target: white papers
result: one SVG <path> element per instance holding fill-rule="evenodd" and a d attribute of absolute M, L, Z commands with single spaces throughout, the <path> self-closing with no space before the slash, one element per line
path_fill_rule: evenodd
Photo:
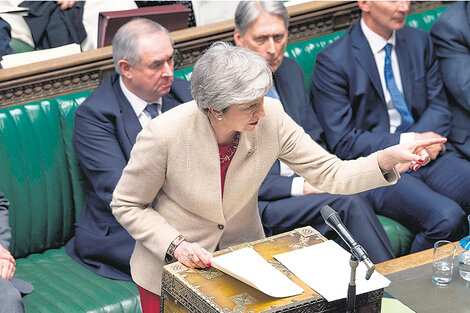
<path fill-rule="evenodd" d="M 8 68 L 21 65 L 42 61 L 73 54 L 80 53 L 81 51 L 80 45 L 73 43 L 70 44 L 54 48 L 33 51 L 13 54 L 8 55 L 4 55 L 1 63 L 4 68 Z"/>
<path fill-rule="evenodd" d="M 211 264 L 216 268 L 234 277 L 272 297 L 287 297 L 301 294 L 304 290 L 271 265 L 260 255 L 252 248 L 245 248 L 216 257 L 210 259 Z"/>
<path fill-rule="evenodd" d="M 29 8 L 14 6 L 9 3 L 4 3 L 0 2 L 0 13 L 13 13 L 18 14 L 24 16 L 26 16 L 29 10 Z"/>
<path fill-rule="evenodd" d="M 298 250 L 273 256 L 291 271 L 295 275 L 313 289 L 324 297 L 327 301 L 331 301 L 346 298 L 350 275 L 350 270 L 349 261 L 351 254 L 347 252 L 334 241 L 329 240 L 325 242 L 317 244 Z M 356 272 L 356 293 L 360 294 L 386 287 L 390 284 L 390 281 L 378 272 L 374 272 L 368 281 L 365 281 L 366 267 L 361 261 Z"/>

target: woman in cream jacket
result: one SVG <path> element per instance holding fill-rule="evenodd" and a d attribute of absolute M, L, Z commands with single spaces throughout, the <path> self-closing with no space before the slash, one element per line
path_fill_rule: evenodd
<path fill-rule="evenodd" d="M 173 257 L 188 267 L 210 267 L 211 252 L 236 244 L 263 238 L 264 234 L 257 208 L 258 189 L 275 160 L 279 158 L 313 186 L 330 193 L 350 194 L 395 183 L 400 176 L 394 167 L 400 163 L 409 163 L 414 169 L 430 161 L 423 147 L 439 141 L 423 141 L 390 147 L 366 157 L 351 161 L 342 161 L 321 148 L 283 110 L 280 102 L 264 96 L 272 84 L 271 71 L 264 59 L 248 49 L 235 47 L 225 43 L 216 43 L 197 61 L 192 75 L 191 92 L 195 101 L 183 104 L 154 119 L 142 130 L 132 151 L 130 160 L 114 192 L 111 206 L 117 219 L 137 241 L 130 263 L 132 277 L 139 287 L 139 292 L 152 294 L 160 301 L 162 266 Z"/>

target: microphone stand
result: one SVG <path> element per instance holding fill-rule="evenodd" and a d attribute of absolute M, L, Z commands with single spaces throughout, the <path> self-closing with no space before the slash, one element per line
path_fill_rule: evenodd
<path fill-rule="evenodd" d="M 358 259 L 356 258 L 354 254 L 351 254 L 350 261 L 349 259 L 349 263 L 351 270 L 350 277 L 350 281 L 348 287 L 347 297 L 346 302 L 346 312 L 349 313 L 354 313 L 356 312 L 355 308 L 356 298 L 356 282 L 355 284 L 356 276 L 356 269 L 359 263 Z"/>

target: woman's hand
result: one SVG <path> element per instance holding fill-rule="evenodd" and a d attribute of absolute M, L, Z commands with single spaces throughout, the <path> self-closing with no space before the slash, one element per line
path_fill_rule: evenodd
<path fill-rule="evenodd" d="M 203 248 L 197 243 L 191 243 L 184 241 L 180 244 L 179 244 L 174 253 L 174 257 L 180 262 L 186 266 L 192 268 L 203 268 L 211 266 L 210 261 L 212 254 Z"/>
<path fill-rule="evenodd" d="M 72 7 L 77 1 L 75 0 L 74 1 L 70 0 L 58 0 L 57 3 L 58 4 L 59 4 L 61 9 L 64 10 Z"/>
<path fill-rule="evenodd" d="M 433 138 L 421 140 L 416 140 L 408 143 L 392 146 L 383 150 L 379 151 L 377 156 L 379 165 L 383 170 L 388 171 L 392 170 L 397 165 L 401 172 L 404 170 L 404 165 L 408 163 L 409 164 L 405 166 L 415 171 L 422 166 L 423 166 L 430 162 L 431 158 L 426 150 L 427 147 L 432 145 L 445 143 L 447 139 L 443 137 L 441 138 Z"/>

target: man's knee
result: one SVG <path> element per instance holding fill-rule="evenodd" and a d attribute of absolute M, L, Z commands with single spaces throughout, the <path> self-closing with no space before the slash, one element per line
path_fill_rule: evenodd
<path fill-rule="evenodd" d="M 338 208 L 334 208 L 340 215 L 344 219 L 350 219 L 357 220 L 362 219 L 371 214 L 375 214 L 369 203 L 368 203 L 366 199 L 358 195 L 351 195 L 347 196 L 342 196 L 334 203 Z"/>
<path fill-rule="evenodd" d="M 22 299 L 21 294 L 13 285 L 10 281 L 2 278 L 0 278 L 0 293 L 2 298 L 0 302 L 0 313 L 24 313 L 24 307 Z"/>
<path fill-rule="evenodd" d="M 454 205 L 443 208 L 439 213 L 439 219 L 436 223 L 436 228 L 437 232 L 441 233 L 443 238 L 447 238 L 451 240 L 455 240 L 459 239 L 466 233 L 468 226 L 466 222 L 466 214 L 456 202 Z"/>

